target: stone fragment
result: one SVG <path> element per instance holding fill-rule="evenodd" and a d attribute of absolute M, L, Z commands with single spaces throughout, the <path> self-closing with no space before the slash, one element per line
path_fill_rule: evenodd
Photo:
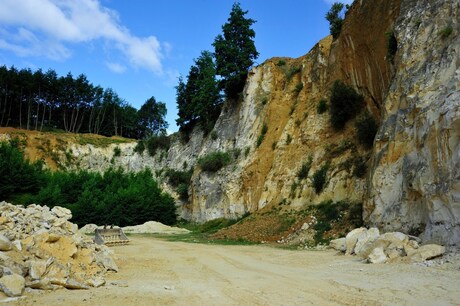
<path fill-rule="evenodd" d="M 63 286 L 68 289 L 88 289 L 91 288 L 87 285 L 77 281 L 75 279 L 69 278 L 68 278 Z"/>
<path fill-rule="evenodd" d="M 66 220 L 68 220 L 72 218 L 72 215 L 70 210 L 66 208 L 57 206 L 53 207 L 51 210 L 52 214 L 53 213 L 59 218 L 63 218 Z"/>
<path fill-rule="evenodd" d="M 26 282 L 26 287 L 28 287 L 34 289 L 46 290 L 50 290 L 54 289 L 54 287 L 51 283 L 49 278 L 43 278 L 41 279 L 35 280 L 28 282 Z"/>
<path fill-rule="evenodd" d="M 442 246 L 434 244 L 430 244 L 428 245 L 424 245 L 413 251 L 410 256 L 411 261 L 416 262 L 421 262 L 440 256 L 445 253 L 446 250 L 444 246 Z"/>
<path fill-rule="evenodd" d="M 377 247 L 379 248 L 375 248 L 369 255 L 367 259 L 368 262 L 374 264 L 376 264 L 385 263 L 388 259 L 384 252 L 382 247 Z"/>
<path fill-rule="evenodd" d="M 347 250 L 346 239 L 347 238 L 339 238 L 337 239 L 331 240 L 329 246 L 334 249 L 338 251 L 344 252 Z"/>
<path fill-rule="evenodd" d="M 9 238 L 6 237 L 2 234 L 0 234 L 0 251 L 9 251 L 11 250 L 13 245 L 12 244 Z"/>
<path fill-rule="evenodd" d="M 92 287 L 96 287 L 95 288 L 102 286 L 106 283 L 105 279 L 104 279 L 101 277 L 95 277 L 88 279 L 86 282 L 86 284 Z"/>
<path fill-rule="evenodd" d="M 16 274 L 13 274 L 9 275 L 3 275 L 0 279 L 0 288 L 6 295 L 10 297 L 21 296 L 24 290 L 25 286 L 25 278 L 20 275 Z"/>

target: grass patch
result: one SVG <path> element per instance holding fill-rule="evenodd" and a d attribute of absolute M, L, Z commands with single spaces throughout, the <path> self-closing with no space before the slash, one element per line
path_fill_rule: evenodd
<path fill-rule="evenodd" d="M 263 123 L 262 129 L 257 139 L 256 146 L 259 147 L 262 143 L 268 130 L 268 125 L 265 123 Z"/>

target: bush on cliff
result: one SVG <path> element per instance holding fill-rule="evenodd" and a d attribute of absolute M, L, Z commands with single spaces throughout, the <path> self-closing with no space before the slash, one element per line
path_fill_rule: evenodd
<path fill-rule="evenodd" d="M 336 80 L 333 85 L 331 90 L 330 107 L 330 116 L 331 123 L 334 129 L 338 131 L 344 128 L 347 121 L 355 117 L 360 111 L 364 103 L 364 98 L 360 95 L 351 87 L 345 84 L 341 80 Z"/>
<path fill-rule="evenodd" d="M 230 154 L 227 152 L 216 151 L 218 152 L 213 152 L 206 155 L 198 159 L 198 164 L 204 172 L 205 171 L 212 172 L 216 172 L 230 163 L 231 159 Z"/>

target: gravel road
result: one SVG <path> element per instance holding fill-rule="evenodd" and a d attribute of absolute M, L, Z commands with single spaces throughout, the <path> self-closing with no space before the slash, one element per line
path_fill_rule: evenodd
<path fill-rule="evenodd" d="M 24 305 L 226 305 L 460 305 L 460 270 L 456 269 L 449 270 L 406 264 L 394 264 L 372 265 L 360 263 L 355 257 L 340 255 L 333 251 L 293 251 L 264 246 L 230 246 L 197 244 L 178 242 L 171 242 L 151 237 L 131 236 L 132 241 L 129 245 L 113 247 L 120 272 L 107 275 L 107 283 L 104 287 L 77 291 L 65 290 L 29 295 L 11 304 Z"/>

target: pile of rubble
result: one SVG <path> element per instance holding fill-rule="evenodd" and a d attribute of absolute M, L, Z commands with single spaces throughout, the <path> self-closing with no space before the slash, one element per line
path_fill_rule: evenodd
<path fill-rule="evenodd" d="M 111 252 L 106 246 L 98 246 L 77 232 L 78 226 L 68 221 L 72 216 L 70 210 L 60 207 L 51 208 L 33 204 L 26 207 L 0 202 L 0 291 L 9 296 L 21 296 L 25 290 L 31 291 L 38 290 L 53 290 L 58 288 L 79 289 L 87 289 L 91 287 L 98 287 L 105 284 L 104 275 L 106 271 L 118 271 L 118 267 L 110 256 Z"/>
<path fill-rule="evenodd" d="M 419 245 L 420 239 L 416 237 L 404 234 L 400 232 L 392 232 L 380 234 L 378 228 L 357 228 L 348 233 L 345 238 L 334 239 L 330 243 L 330 247 L 350 255 L 354 254 L 364 259 L 370 263 L 409 262 L 422 262 L 440 256 L 446 252 L 445 247 L 435 244 Z"/>

